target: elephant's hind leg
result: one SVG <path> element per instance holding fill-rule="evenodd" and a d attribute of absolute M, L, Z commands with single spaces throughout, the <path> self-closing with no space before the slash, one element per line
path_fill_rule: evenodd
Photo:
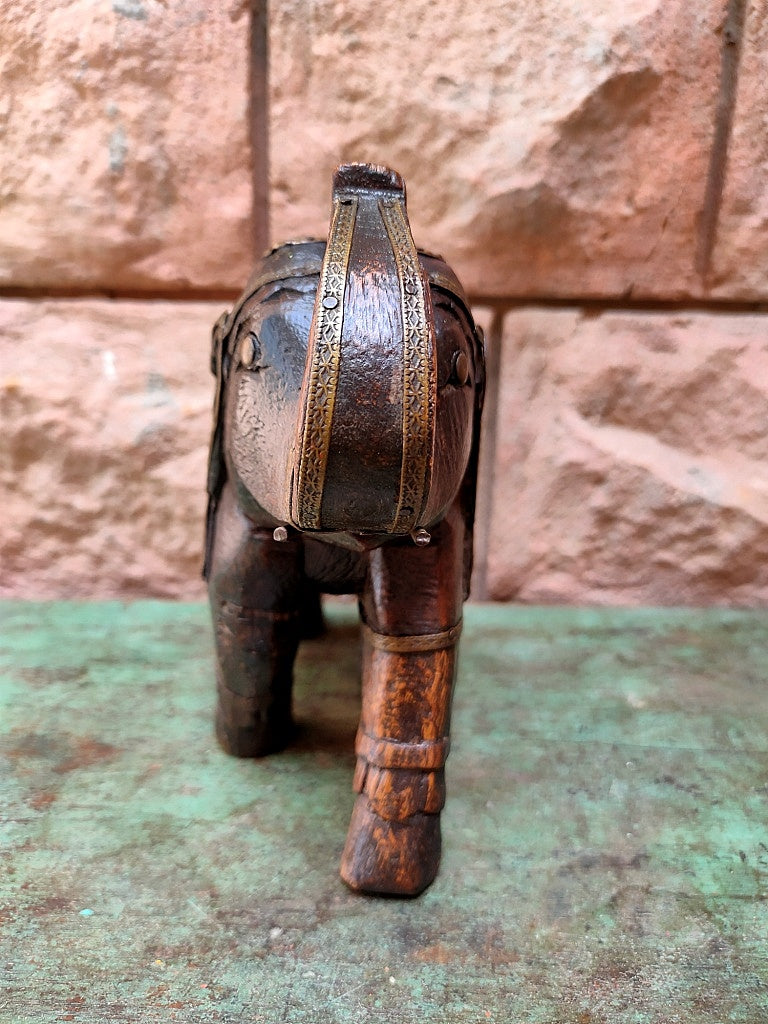
<path fill-rule="evenodd" d="M 236 506 L 231 495 L 225 494 L 219 508 L 209 588 L 217 658 L 217 694 L 216 733 L 224 750 L 240 757 L 257 757 L 282 749 L 292 737 L 293 725 L 291 708 L 293 664 L 301 631 L 300 625 L 303 579 L 303 554 L 300 539 L 279 543 L 272 538 L 272 530 L 254 527 Z"/>
<path fill-rule="evenodd" d="M 341 866 L 342 879 L 353 889 L 397 895 L 416 895 L 425 889 L 436 877 L 441 855 L 440 813 L 445 799 L 444 763 L 448 753 L 450 712 L 463 593 L 462 570 L 463 523 L 457 517 L 441 525 L 431 548 L 385 547 L 376 552 L 371 565 L 371 583 L 363 598 L 364 630 L 363 698 L 361 720 L 356 743 L 357 763 L 354 785 L 357 795 Z"/>

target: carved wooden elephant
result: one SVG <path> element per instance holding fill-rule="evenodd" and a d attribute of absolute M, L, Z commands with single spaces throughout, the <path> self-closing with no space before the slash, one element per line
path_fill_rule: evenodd
<path fill-rule="evenodd" d="M 216 639 L 218 699 L 217 736 L 228 753 L 257 757 L 283 748 L 292 734 L 292 668 L 299 640 L 321 625 L 319 592 L 358 594 L 363 626 L 363 689 L 354 789 L 358 792 L 341 865 L 342 879 L 355 890 L 404 895 L 419 894 L 437 875 L 441 845 L 439 815 L 445 799 L 444 767 L 449 745 L 449 717 L 458 643 L 471 566 L 478 437 L 484 378 L 483 344 L 458 280 L 442 259 L 415 250 L 407 217 L 403 180 L 389 169 L 347 164 L 334 173 L 331 223 L 327 241 L 290 243 L 271 251 L 257 268 L 235 308 L 214 327 L 213 368 L 218 384 L 208 486 L 209 502 L 206 567 Z"/>

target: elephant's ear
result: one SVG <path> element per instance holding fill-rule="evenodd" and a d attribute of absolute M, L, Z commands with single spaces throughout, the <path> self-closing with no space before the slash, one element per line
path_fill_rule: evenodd
<path fill-rule="evenodd" d="M 226 473 L 223 452 L 223 418 L 224 410 L 223 393 L 226 380 L 228 358 L 226 348 L 226 339 L 234 318 L 227 311 L 219 317 L 212 330 L 211 370 L 216 379 L 216 384 L 213 415 L 213 427 L 209 455 L 207 482 L 208 501 L 206 519 L 206 529 L 204 559 L 202 574 L 206 581 L 209 576 L 214 536 L 215 518 L 219 500 L 226 477 Z"/>
<path fill-rule="evenodd" d="M 474 541 L 473 537 L 475 516 L 481 422 L 485 393 L 485 341 L 483 329 L 479 325 L 474 325 L 475 379 L 475 403 L 473 415 L 473 435 L 471 451 L 459 494 L 460 505 L 466 528 L 465 533 L 464 564 L 464 601 L 469 597 L 474 554 Z"/>

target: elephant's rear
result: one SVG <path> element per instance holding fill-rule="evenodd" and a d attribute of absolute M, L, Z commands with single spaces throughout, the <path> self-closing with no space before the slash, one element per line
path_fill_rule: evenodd
<path fill-rule="evenodd" d="M 214 352 L 218 389 L 209 481 L 209 523 L 206 567 L 217 641 L 218 733 L 224 749 L 242 756 L 259 756 L 283 746 L 290 738 L 292 665 L 310 595 L 318 588 L 359 593 L 363 622 L 363 707 L 357 739 L 356 801 L 342 862 L 342 877 L 351 888 L 402 895 L 420 893 L 434 878 L 440 859 L 440 824 L 457 648 L 470 571 L 479 424 L 484 382 L 483 344 L 456 277 L 442 260 L 416 251 L 408 224 L 402 179 L 381 167 L 341 166 L 334 177 L 332 219 L 327 243 L 308 242 L 283 245 L 265 257 L 233 312 L 216 325 Z"/>
<path fill-rule="evenodd" d="M 482 344 L 458 281 L 443 261 L 416 251 L 408 226 L 403 182 L 393 171 L 355 166 L 339 168 L 334 179 L 332 220 L 327 243 L 285 244 L 266 256 L 223 331 L 224 364 L 228 364 L 227 399 L 221 410 L 220 432 L 230 460 L 225 472 L 213 475 L 216 485 L 228 474 L 265 514 L 265 522 L 323 535 L 404 536 L 437 524 L 458 493 L 471 462 L 484 378 Z M 264 365 L 245 365 L 241 346 L 249 334 L 257 338 Z"/>

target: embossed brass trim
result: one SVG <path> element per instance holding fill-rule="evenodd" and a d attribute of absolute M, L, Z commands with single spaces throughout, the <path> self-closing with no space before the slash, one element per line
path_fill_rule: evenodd
<path fill-rule="evenodd" d="M 403 452 L 399 494 L 394 518 L 389 530 L 395 534 L 409 533 L 417 523 L 424 506 L 432 455 L 434 420 L 435 373 L 424 281 L 402 201 L 381 199 L 379 206 L 395 258 L 400 289 L 403 326 Z"/>
<path fill-rule="evenodd" d="M 336 200 L 316 298 L 307 364 L 309 369 L 299 446 L 294 519 L 299 529 L 319 529 L 321 508 L 339 374 L 345 288 L 358 202 L 356 197 Z"/>

